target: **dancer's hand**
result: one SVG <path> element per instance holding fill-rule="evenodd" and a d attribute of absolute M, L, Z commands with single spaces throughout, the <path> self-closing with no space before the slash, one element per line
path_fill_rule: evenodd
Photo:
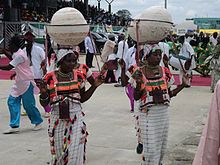
<path fill-rule="evenodd" d="M 104 63 L 104 64 L 101 69 L 101 71 L 102 71 L 106 72 L 104 71 L 108 70 L 108 66 L 107 63 Z"/>
<path fill-rule="evenodd" d="M 39 80 L 38 86 L 40 90 L 41 95 L 42 94 L 46 94 L 47 92 L 47 83 L 46 85 L 45 81 L 41 80 L 40 82 Z"/>
<path fill-rule="evenodd" d="M 169 59 L 165 53 L 163 57 L 163 62 L 165 66 L 165 67 L 169 68 Z"/>
<path fill-rule="evenodd" d="M 94 84 L 95 87 L 97 87 L 101 85 L 103 82 L 104 84 L 105 79 L 106 78 L 102 76 L 104 75 L 98 75 L 100 76 L 96 77 Z"/>
<path fill-rule="evenodd" d="M 142 72 L 138 70 L 137 69 L 135 76 L 133 76 L 138 84 L 139 83 L 142 81 Z"/>
<path fill-rule="evenodd" d="M 105 62 L 101 69 L 100 74 L 101 75 L 103 76 L 101 77 L 106 77 L 104 75 L 108 69 L 108 67 L 106 63 Z"/>
<path fill-rule="evenodd" d="M 17 73 L 13 73 L 10 77 L 10 80 L 13 80 L 15 78 L 16 74 Z"/>
<path fill-rule="evenodd" d="M 137 69 L 134 79 L 135 77 L 136 85 L 136 90 L 140 90 L 141 89 L 142 77 L 143 76 L 142 73 L 143 72 L 141 72 L 138 70 Z"/>

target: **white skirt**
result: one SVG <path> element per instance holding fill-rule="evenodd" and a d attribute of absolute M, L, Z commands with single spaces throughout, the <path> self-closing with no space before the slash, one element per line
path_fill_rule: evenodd
<path fill-rule="evenodd" d="M 85 161 L 85 149 L 87 134 L 86 130 L 86 126 L 83 120 L 84 115 L 81 109 L 81 105 L 78 103 L 71 102 L 70 105 L 70 115 L 71 121 L 67 120 L 63 120 L 59 119 L 59 113 L 58 106 L 56 105 L 52 106 L 51 117 L 50 115 L 48 132 L 50 141 L 52 159 L 51 162 L 52 165 L 84 165 Z"/>
<path fill-rule="evenodd" d="M 167 145 L 168 133 L 169 122 L 168 107 L 167 105 L 161 105 L 157 106 L 154 106 L 147 109 L 149 109 L 148 113 L 146 113 L 140 112 L 140 117 L 139 122 L 141 131 L 141 139 L 143 143 L 143 161 L 142 165 L 161 165 L 159 164 L 163 162 L 162 161 Z"/>

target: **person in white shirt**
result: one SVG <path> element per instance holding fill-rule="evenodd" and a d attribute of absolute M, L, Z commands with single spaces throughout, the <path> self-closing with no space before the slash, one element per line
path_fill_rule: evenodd
<path fill-rule="evenodd" d="M 127 42 L 125 38 L 125 35 L 124 34 L 120 34 L 118 38 L 118 52 L 117 50 L 116 58 L 120 60 L 120 59 L 124 59 L 124 58 L 128 51 L 128 46 Z M 119 82 L 120 81 L 121 73 L 121 68 L 120 65 L 116 71 L 116 78 Z M 115 84 L 115 87 L 117 87 L 121 86 L 121 84 Z"/>
<path fill-rule="evenodd" d="M 186 34 L 185 35 L 185 42 L 186 40 L 189 44 L 191 40 L 194 40 L 194 31 L 192 30 L 188 30 Z"/>
<path fill-rule="evenodd" d="M 108 34 L 108 39 L 105 43 L 101 54 L 101 59 L 103 63 L 107 62 L 108 56 L 114 52 L 115 44 L 116 46 L 115 39 L 114 35 L 110 34 L 109 36 Z"/>
<path fill-rule="evenodd" d="M 133 65 L 136 65 L 136 62 L 135 55 L 137 48 L 135 43 L 134 45 L 129 48 L 125 57 L 124 56 L 124 60 L 126 65 L 126 72 L 128 69 L 129 68 Z"/>
<path fill-rule="evenodd" d="M 113 54 L 114 54 L 115 57 L 115 54 L 114 53 L 116 42 L 115 44 L 115 39 L 114 35 L 111 35 L 111 33 L 108 37 L 108 39 L 104 45 L 103 50 L 101 55 L 101 59 L 103 63 L 109 62 L 107 61 L 111 58 L 108 57 Z M 113 70 L 109 68 L 108 67 L 107 75 L 106 73 L 105 83 L 109 83 L 109 78 L 110 80 L 111 83 L 115 83 L 116 82 L 114 72 L 114 70 Z"/>
<path fill-rule="evenodd" d="M 86 51 L 86 65 L 90 68 L 92 68 L 93 67 L 92 62 L 93 64 L 93 59 L 94 55 L 96 52 L 95 43 L 91 36 L 91 34 L 89 31 L 88 34 L 85 39 L 84 42 L 85 47 Z"/>
<path fill-rule="evenodd" d="M 160 66 L 165 67 L 164 61 L 164 57 L 166 59 L 169 59 L 170 56 L 169 53 L 170 48 L 168 44 L 164 42 L 166 41 L 165 40 L 161 40 L 158 44 L 161 50 L 162 50 L 162 54 L 161 59 Z"/>
<path fill-rule="evenodd" d="M 30 65 L 33 73 L 34 75 L 34 79 L 41 79 L 43 78 L 46 67 L 45 64 L 45 54 L 44 50 L 40 47 L 36 45 L 35 46 L 34 40 L 35 36 L 31 33 L 33 32 L 27 31 L 24 36 L 25 40 L 27 43 L 26 47 L 23 49 L 26 53 L 30 61 Z"/>
<path fill-rule="evenodd" d="M 24 38 L 27 43 L 24 49 L 23 49 L 27 55 L 30 61 L 30 66 L 34 76 L 34 79 L 38 87 L 39 87 L 39 83 L 40 83 L 43 77 L 46 72 L 46 65 L 45 52 L 42 48 L 38 46 L 34 43 L 34 39 L 35 37 L 31 31 L 28 31 L 24 34 Z M 49 113 L 51 109 L 50 110 L 50 106 L 46 106 L 48 107 L 44 107 L 45 113 L 45 117 L 49 117 Z M 24 115 L 24 113 L 21 114 Z"/>
<path fill-rule="evenodd" d="M 184 74 L 189 74 L 187 75 L 192 76 L 192 70 L 196 68 L 196 64 L 194 54 L 195 56 L 195 53 L 191 45 L 186 41 L 185 40 L 185 36 L 180 36 L 179 39 L 179 41 L 182 45 L 180 49 L 180 50 L 179 54 L 191 60 L 191 62 L 190 66 L 188 70 L 182 69 L 181 68 L 179 76 L 180 80 L 180 83 L 182 83 L 182 79 Z M 186 87 L 190 87 L 191 85 L 190 80 L 191 82 L 191 78 L 188 83 L 188 86 Z M 187 73 L 184 73 L 185 72 Z"/>
<path fill-rule="evenodd" d="M 218 34 L 217 32 L 214 32 L 212 36 L 210 38 L 210 42 L 214 48 L 217 44 L 217 40 Z"/>

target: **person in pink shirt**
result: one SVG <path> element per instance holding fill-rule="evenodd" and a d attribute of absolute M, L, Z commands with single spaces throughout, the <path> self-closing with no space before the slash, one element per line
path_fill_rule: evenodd
<path fill-rule="evenodd" d="M 194 158 L 193 165 L 219 165 L 220 163 L 220 108 L 220 80 L 216 85 L 214 93 L 212 97 L 211 105 L 209 111 L 207 121 L 202 133 L 202 134 L 198 148 Z"/>
<path fill-rule="evenodd" d="M 34 81 L 34 77 L 30 67 L 30 61 L 27 56 L 25 52 L 21 49 L 22 41 L 21 37 L 17 36 L 13 36 L 15 37 L 12 37 L 9 43 L 9 48 L 12 54 L 12 61 L 6 66 L 0 66 L 0 69 L 5 70 L 10 70 L 14 68 L 16 73 L 15 82 L 11 89 L 11 92 L 8 99 L 8 106 L 10 114 L 10 126 L 11 128 L 5 131 L 4 134 L 16 133 L 19 132 L 20 120 L 21 100 L 26 111 L 28 116 L 31 121 L 31 123 L 35 125 L 33 129 L 33 130 L 37 131 L 37 130 L 41 129 L 41 124 L 43 121 L 41 117 L 41 115 L 36 106 L 34 95 L 34 93 L 38 94 L 39 90 Z"/>

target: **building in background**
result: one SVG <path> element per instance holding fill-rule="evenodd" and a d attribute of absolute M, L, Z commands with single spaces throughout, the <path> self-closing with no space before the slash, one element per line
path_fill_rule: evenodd
<path fill-rule="evenodd" d="M 191 19 L 186 19 L 188 20 L 192 20 L 194 21 L 194 25 L 195 24 L 198 26 L 199 32 L 203 31 L 205 33 L 213 34 L 211 33 L 216 32 L 220 33 L 220 18 L 193 18 Z"/>

